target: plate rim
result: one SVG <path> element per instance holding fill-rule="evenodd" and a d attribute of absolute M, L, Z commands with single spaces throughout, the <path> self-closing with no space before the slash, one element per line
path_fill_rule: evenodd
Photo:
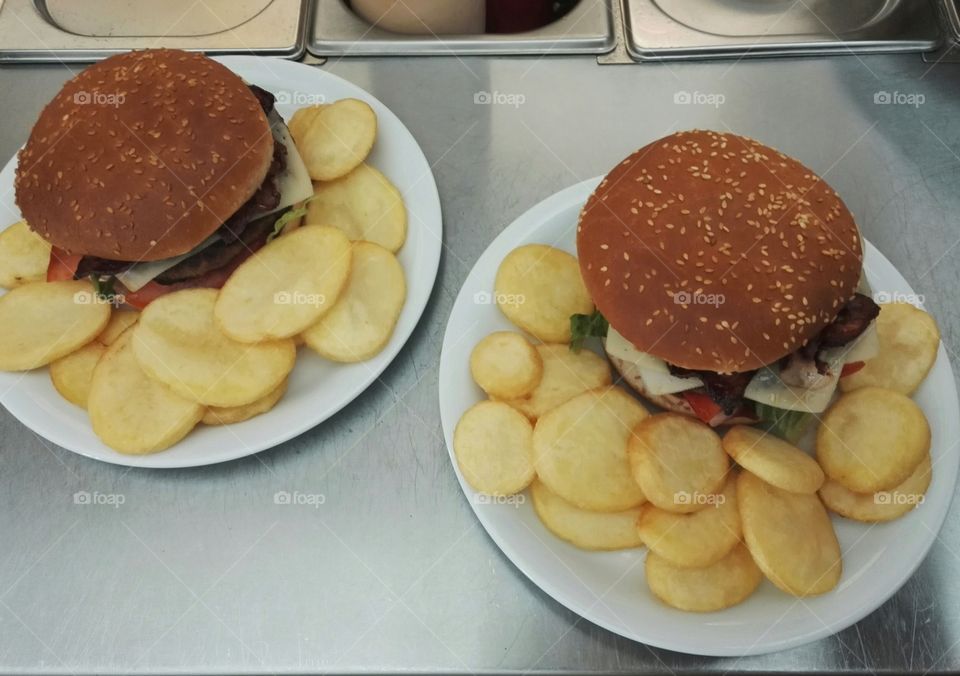
<path fill-rule="evenodd" d="M 926 558 L 937 538 L 954 500 L 960 464 L 960 453 L 956 453 L 946 471 L 952 491 L 937 513 L 933 514 L 936 525 L 924 539 L 922 550 L 897 579 L 878 596 L 855 607 L 840 619 L 815 630 L 767 643 L 757 641 L 745 648 L 740 645 L 708 649 L 691 649 L 692 643 L 682 644 L 648 638 L 630 632 L 628 628 L 596 616 L 591 608 L 604 602 L 602 597 L 591 607 L 585 608 L 568 593 L 534 569 L 501 532 L 494 528 L 478 501 L 470 498 L 476 492 L 466 483 L 457 463 L 452 444 L 452 431 L 457 422 L 449 419 L 443 403 L 451 377 L 445 377 L 453 368 L 450 363 L 453 344 L 450 333 L 452 319 L 480 275 L 480 263 L 490 250 L 513 241 L 519 246 L 527 232 L 535 230 L 551 217 L 574 206 L 583 204 L 604 177 L 597 176 L 567 187 L 546 197 L 519 215 L 492 240 L 476 260 L 456 296 L 444 332 L 439 369 L 439 405 L 444 436 L 449 458 L 464 497 L 486 533 L 511 563 L 531 582 L 555 601 L 580 617 L 606 630 L 630 640 L 661 649 L 710 657 L 743 657 L 767 654 L 801 646 L 833 635 L 853 625 L 886 603 L 915 573 Z M 952 363 L 941 341 L 936 359 L 942 358 L 951 384 L 943 405 L 948 409 L 959 410 L 960 404 Z M 896 268 L 880 251 L 864 238 L 866 247 L 879 262 L 888 266 L 906 281 Z M 953 427 L 960 431 L 960 421 L 951 418 Z M 518 235 L 514 230 L 524 226 L 524 231 Z"/>
<path fill-rule="evenodd" d="M 249 457 L 272 449 L 326 422 L 367 391 L 396 359 L 420 324 L 436 285 L 443 248 L 443 212 L 435 175 L 421 145 L 400 117 L 369 91 L 351 81 L 325 70 L 301 63 L 252 55 L 224 55 L 209 57 L 255 84 L 271 77 L 282 81 L 288 77 L 282 71 L 291 69 L 301 75 L 309 75 L 317 81 L 314 91 L 324 90 L 324 80 L 353 91 L 353 95 L 386 112 L 417 154 L 413 161 L 424 166 L 425 174 L 417 181 L 422 181 L 428 197 L 424 202 L 424 211 L 429 213 L 430 222 L 421 224 L 425 232 L 422 243 L 423 261 L 417 268 L 428 283 L 426 291 L 420 298 L 407 297 L 405 307 L 412 307 L 411 322 L 404 332 L 395 332 L 387 346 L 380 354 L 383 362 L 370 369 L 348 396 L 326 409 L 320 417 L 303 417 L 303 424 L 280 427 L 269 443 L 261 443 L 246 447 L 241 444 L 225 444 L 222 450 L 173 462 L 164 460 L 166 452 L 177 447 L 146 455 L 126 455 L 112 450 L 108 453 L 87 450 L 72 442 L 69 427 L 63 426 L 55 434 L 24 421 L 16 404 L 11 408 L 10 400 L 17 388 L 13 385 L 0 393 L 0 403 L 19 423 L 44 440 L 85 458 L 114 465 L 149 469 L 172 470 L 209 466 Z M 3 171 L 16 168 L 19 151 L 3 166 Z M 404 269 L 409 281 L 412 271 Z M 23 376 L 19 372 L 2 375 Z M 260 69 L 260 73 L 252 74 L 248 71 Z M 270 75 L 264 76 L 263 69 Z"/>

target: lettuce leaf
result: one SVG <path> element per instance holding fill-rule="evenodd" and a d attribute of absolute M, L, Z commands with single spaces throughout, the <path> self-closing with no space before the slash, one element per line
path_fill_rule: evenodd
<path fill-rule="evenodd" d="M 796 443 L 803 435 L 815 418 L 813 414 L 807 412 L 786 410 L 757 402 L 754 402 L 755 410 L 760 421 L 758 426 L 792 443 Z"/>
<path fill-rule="evenodd" d="M 599 311 L 595 310 L 592 314 L 588 315 L 584 314 L 575 314 L 570 317 L 571 335 L 570 349 L 574 352 L 578 352 L 582 349 L 584 341 L 589 337 L 598 337 L 602 338 L 606 336 L 609 326 L 608 322 Z"/>

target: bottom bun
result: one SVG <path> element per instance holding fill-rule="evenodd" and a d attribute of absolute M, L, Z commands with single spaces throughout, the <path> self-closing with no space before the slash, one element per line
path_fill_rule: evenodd
<path fill-rule="evenodd" d="M 607 353 L 608 359 L 620 376 L 622 382 L 630 387 L 638 394 L 658 407 L 664 410 L 685 415 L 699 419 L 691 406 L 683 397 L 672 394 L 662 394 L 658 395 L 649 393 L 635 365 Z M 726 417 L 721 417 L 710 422 L 711 427 L 716 427 L 721 425 L 750 424 L 757 423 L 756 419 L 742 416 Z"/>

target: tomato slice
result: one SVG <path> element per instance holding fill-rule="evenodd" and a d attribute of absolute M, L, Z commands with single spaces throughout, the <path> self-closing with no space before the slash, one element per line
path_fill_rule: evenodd
<path fill-rule="evenodd" d="M 842 368 L 840 376 L 841 378 L 856 373 L 865 367 L 865 362 L 861 361 L 845 363 Z"/>
<path fill-rule="evenodd" d="M 71 254 L 57 247 L 52 247 L 47 272 L 47 282 L 72 280 L 78 268 L 80 262 L 84 256 L 77 254 Z"/>
<path fill-rule="evenodd" d="M 721 408 L 708 394 L 691 391 L 685 391 L 682 396 L 691 407 L 698 418 L 703 422 L 708 424 L 719 414 L 723 412 Z"/>

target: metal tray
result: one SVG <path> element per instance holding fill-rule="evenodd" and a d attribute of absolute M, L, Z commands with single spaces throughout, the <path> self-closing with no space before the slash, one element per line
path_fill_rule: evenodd
<path fill-rule="evenodd" d="M 304 53 L 303 37 L 306 21 L 306 3 L 300 0 L 111 0 L 0 0 L 0 62 L 93 61 L 118 52 L 161 46 L 202 51 L 210 54 L 249 53 L 297 58 Z"/>
<path fill-rule="evenodd" d="M 354 14 L 343 0 L 315 0 L 313 4 L 312 33 L 307 43 L 308 52 L 318 56 L 424 55 L 472 54 L 477 55 L 520 54 L 606 53 L 615 45 L 610 3 L 616 0 L 583 0 L 564 17 L 536 31 L 505 35 L 493 34 L 442 36 L 415 36 L 399 34 L 372 27 L 365 21 Z"/>
<path fill-rule="evenodd" d="M 622 0 L 628 52 L 636 60 L 726 58 L 738 56 L 810 55 L 866 52 L 931 51 L 944 41 L 936 5 L 939 0 L 764 0 Z"/>

